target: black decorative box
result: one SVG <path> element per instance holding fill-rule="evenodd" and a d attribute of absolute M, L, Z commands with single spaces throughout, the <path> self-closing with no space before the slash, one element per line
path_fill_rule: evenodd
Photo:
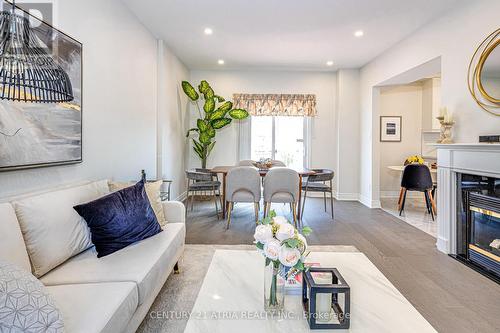
<path fill-rule="evenodd" d="M 333 268 L 326 268 L 312 267 L 303 273 L 303 277 L 302 300 L 307 320 L 311 329 L 348 329 L 350 326 L 350 288 L 337 269 Z M 322 281 L 319 284 L 320 276 Z"/>

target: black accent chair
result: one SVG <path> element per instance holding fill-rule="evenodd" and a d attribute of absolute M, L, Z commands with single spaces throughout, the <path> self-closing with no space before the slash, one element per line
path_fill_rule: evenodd
<path fill-rule="evenodd" d="M 201 192 L 206 194 L 208 192 L 213 196 L 215 205 L 216 213 L 218 217 L 219 211 L 217 201 L 217 195 L 221 197 L 220 189 L 221 187 L 221 183 L 218 179 L 217 175 L 213 173 L 206 169 L 195 169 L 193 170 L 186 170 L 187 186 L 186 211 L 188 210 L 190 193 L 191 193 L 191 211 L 193 210 L 194 204 L 194 197 L 196 194 Z M 222 208 L 222 202 L 220 202 L 221 206 Z"/>
<path fill-rule="evenodd" d="M 423 192 L 425 196 L 425 200 L 428 213 L 430 213 L 433 220 L 434 220 L 434 215 L 436 210 L 432 192 L 433 188 L 433 183 L 430 171 L 426 165 L 420 164 L 409 164 L 404 169 L 401 183 L 401 187 L 399 204 L 400 216 L 404 210 L 407 191 L 416 191 Z"/>
<path fill-rule="evenodd" d="M 313 169 L 315 174 L 308 176 L 306 183 L 302 185 L 302 189 L 304 192 L 304 197 L 301 211 L 304 212 L 305 202 L 307 198 L 307 192 L 323 192 L 324 204 L 325 213 L 327 210 L 326 197 L 326 193 L 330 193 L 330 200 L 331 212 L 332 220 L 334 217 L 333 200 L 333 185 L 334 171 L 327 169 Z"/>

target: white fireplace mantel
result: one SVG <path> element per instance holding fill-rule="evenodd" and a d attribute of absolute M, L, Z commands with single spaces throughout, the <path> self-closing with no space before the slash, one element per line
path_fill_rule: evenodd
<path fill-rule="evenodd" d="M 478 143 L 472 144 L 462 144 L 434 144 L 433 146 L 437 148 L 437 157 L 438 171 L 437 175 L 438 189 L 437 203 L 438 219 L 438 227 L 437 248 L 444 253 L 456 253 L 456 226 L 457 208 L 456 204 L 457 178 L 457 173 L 463 173 L 500 178 L 500 144 L 482 144 Z"/>

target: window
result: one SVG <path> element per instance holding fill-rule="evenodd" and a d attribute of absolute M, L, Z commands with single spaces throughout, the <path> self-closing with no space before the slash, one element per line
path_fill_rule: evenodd
<path fill-rule="evenodd" d="M 307 166 L 307 156 L 306 142 L 305 138 L 307 133 L 307 118 L 294 116 L 259 116 L 251 118 L 251 159 L 256 160 L 263 158 L 269 158 L 283 161 L 288 167 L 300 169 Z"/>

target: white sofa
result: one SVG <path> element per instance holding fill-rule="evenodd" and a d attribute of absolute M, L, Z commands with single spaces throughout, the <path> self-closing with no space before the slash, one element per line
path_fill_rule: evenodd
<path fill-rule="evenodd" d="M 105 257 L 97 258 L 95 248 L 92 247 L 72 257 L 38 278 L 46 287 L 62 314 L 66 332 L 71 333 L 80 332 L 84 333 L 105 332 L 135 332 L 146 315 L 154 300 L 178 261 L 184 249 L 185 239 L 185 208 L 181 202 L 162 202 L 167 223 L 163 228 L 164 231 L 152 237 L 132 245 Z M 0 203 L 0 259 L 16 264 L 24 269 L 32 271 L 33 264 L 28 254 L 26 236 L 20 227 L 18 212 L 13 198 L 12 201 Z M 29 194 L 22 197 L 32 197 L 40 194 Z M 64 191 L 52 191 L 64 195 Z M 36 221 L 43 226 L 44 220 Z M 57 237 L 49 241 L 57 242 Z M 65 202 L 61 196 L 60 201 Z"/>

